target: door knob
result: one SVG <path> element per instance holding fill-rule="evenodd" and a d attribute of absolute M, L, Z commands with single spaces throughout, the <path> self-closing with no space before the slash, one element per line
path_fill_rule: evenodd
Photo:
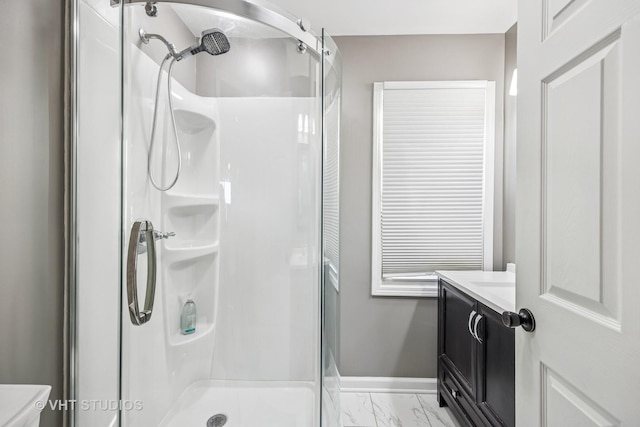
<path fill-rule="evenodd" d="M 535 331 L 535 320 L 533 315 L 531 311 L 525 308 L 523 308 L 517 313 L 506 311 L 502 313 L 502 321 L 504 325 L 510 328 L 515 328 L 521 326 L 525 331 L 530 332 Z"/>

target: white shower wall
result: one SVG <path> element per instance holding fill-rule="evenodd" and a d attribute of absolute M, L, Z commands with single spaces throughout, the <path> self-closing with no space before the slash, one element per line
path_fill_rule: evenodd
<path fill-rule="evenodd" d="M 127 413 L 128 421 L 134 425 L 156 425 L 168 408 L 191 383 L 205 379 L 289 382 L 293 381 L 316 382 L 319 374 L 319 309 L 320 161 L 319 124 L 312 119 L 318 101 L 313 98 L 206 98 L 195 96 L 174 81 L 174 104 L 183 160 L 181 175 L 175 187 L 162 193 L 152 187 L 147 177 L 147 162 L 155 82 L 147 77 L 157 72 L 157 65 L 137 49 L 133 49 L 125 119 L 126 169 L 125 227 L 140 218 L 150 219 L 158 230 L 175 232 L 176 236 L 158 243 L 158 287 L 152 321 L 140 327 L 131 325 L 126 318 L 123 333 L 123 373 L 125 398 L 145 401 L 145 411 Z M 170 182 L 177 165 L 168 110 L 161 107 L 153 169 L 161 181 Z M 180 312 L 187 298 L 194 299 L 198 312 L 196 334 L 184 336 L 179 333 Z M 145 273 L 139 274 L 139 298 L 143 298 Z M 145 272 L 144 256 L 137 271 Z"/>
<path fill-rule="evenodd" d="M 161 193 L 152 186 L 148 177 L 148 158 L 158 65 L 135 46 L 130 46 L 126 53 L 124 138 L 125 150 L 124 216 L 122 220 L 127 243 L 131 226 L 135 220 L 146 219 L 152 222 L 155 230 L 175 233 L 174 237 L 156 242 L 157 270 L 155 301 L 151 320 L 141 326 L 132 325 L 128 312 L 123 313 L 122 348 L 123 399 L 128 400 L 141 400 L 145 410 L 125 412 L 125 419 L 131 426 L 158 425 L 166 412 L 188 385 L 209 375 L 215 336 L 215 305 L 218 286 L 217 271 L 217 228 L 213 217 L 217 211 L 217 154 L 218 138 L 215 132 L 215 113 L 213 105 L 192 94 L 177 82 L 173 82 L 174 104 L 178 134 L 182 143 L 183 166 L 179 182 L 170 190 Z M 166 100 L 166 84 L 160 92 L 161 100 L 157 122 L 155 147 L 150 168 L 161 185 L 172 181 L 177 165 L 177 156 Z M 197 332 L 187 336 L 180 334 L 180 312 L 187 298 L 193 298 L 198 306 Z M 138 296 L 143 302 L 146 282 L 146 254 L 138 255 Z"/>
<path fill-rule="evenodd" d="M 221 229 L 219 322 L 214 353 L 212 376 L 217 379 L 250 380 L 311 381 L 317 379 L 319 364 L 319 298 L 320 172 L 321 161 L 320 126 L 312 117 L 317 117 L 318 100 L 313 98 L 217 98 L 220 121 L 221 159 L 221 179 L 227 190 L 223 195 L 221 207 L 222 225 Z"/>

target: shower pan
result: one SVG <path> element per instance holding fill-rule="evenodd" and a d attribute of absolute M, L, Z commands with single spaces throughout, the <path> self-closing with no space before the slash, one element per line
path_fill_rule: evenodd
<path fill-rule="evenodd" d="M 339 426 L 339 395 L 335 357 L 337 342 L 336 307 L 339 293 L 338 193 L 341 62 L 337 47 L 324 30 L 317 36 L 306 20 L 259 0 L 182 0 L 146 2 L 134 0 L 73 0 L 71 26 L 71 178 L 69 383 L 71 398 L 81 403 L 68 413 L 69 426 L 157 426 L 307 427 Z"/>

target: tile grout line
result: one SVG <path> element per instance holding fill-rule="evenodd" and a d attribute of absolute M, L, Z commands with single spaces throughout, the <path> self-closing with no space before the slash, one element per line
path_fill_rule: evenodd
<path fill-rule="evenodd" d="M 378 423 L 378 419 L 376 413 L 375 408 L 371 394 L 372 393 L 367 393 L 369 397 L 374 417 L 374 422 L 375 420 L 376 427 L 379 427 Z"/>
<path fill-rule="evenodd" d="M 414 395 L 414 396 L 417 400 L 424 413 L 426 418 L 428 422 L 430 427 L 432 427 L 431 419 L 430 419 L 429 415 L 423 405 L 417 394 Z"/>

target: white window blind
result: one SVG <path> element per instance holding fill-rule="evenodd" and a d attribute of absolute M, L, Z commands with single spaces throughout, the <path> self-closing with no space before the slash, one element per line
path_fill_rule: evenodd
<path fill-rule="evenodd" d="M 490 264 L 492 235 L 493 137 L 494 92 L 492 82 L 397 82 L 375 83 L 376 97 L 373 215 L 373 295 L 434 295 L 435 287 L 433 272 L 439 270 L 481 269 Z"/>
<path fill-rule="evenodd" d="M 324 131 L 324 151 L 323 192 L 323 223 L 324 253 L 327 270 L 328 278 L 335 288 L 339 288 L 339 159 L 340 137 L 339 133 L 340 127 L 340 92 L 336 91 L 325 97 L 326 105 L 324 115 L 325 124 Z"/>

